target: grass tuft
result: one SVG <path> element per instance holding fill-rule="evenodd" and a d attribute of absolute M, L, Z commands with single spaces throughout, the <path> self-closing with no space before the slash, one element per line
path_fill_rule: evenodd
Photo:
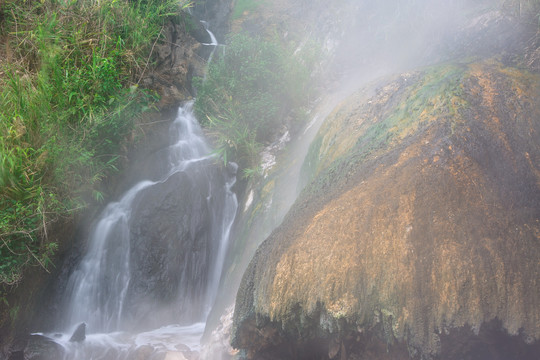
<path fill-rule="evenodd" d="M 51 258 L 58 245 L 48 239 L 47 232 L 52 224 L 62 218 L 70 218 L 90 200 L 103 201 L 107 194 L 101 185 L 106 177 L 117 171 L 118 160 L 125 150 L 126 142 L 134 127 L 136 119 L 156 101 L 155 96 L 136 87 L 148 63 L 151 46 L 159 36 L 166 20 L 179 14 L 181 7 L 190 6 L 187 2 L 152 0 L 120 0 L 110 1 L 76 0 L 59 1 L 53 0 L 29 1 L 6 0 L 0 4 L 0 43 L 6 60 L 0 61 L 0 169 L 0 284 L 14 285 L 19 281 L 26 266 L 40 266 L 47 270 L 52 265 Z"/>
<path fill-rule="evenodd" d="M 206 80 L 196 79 L 197 96 L 195 110 L 203 125 L 208 128 L 224 161 L 236 161 L 243 169 L 256 168 L 262 144 L 273 140 L 281 125 L 297 119 L 307 105 L 314 92 L 312 84 L 311 73 L 317 59 L 312 47 L 295 52 L 277 40 L 267 40 L 241 33 L 230 38 L 224 50 L 209 66 Z M 306 52 L 313 56 L 304 56 Z"/>

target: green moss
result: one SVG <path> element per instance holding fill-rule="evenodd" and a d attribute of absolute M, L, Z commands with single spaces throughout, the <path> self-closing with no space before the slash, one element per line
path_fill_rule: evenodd
<path fill-rule="evenodd" d="M 452 119 L 452 121 L 459 121 L 459 110 L 466 105 L 462 97 L 462 89 L 461 84 L 466 68 L 460 66 L 448 65 L 430 69 L 424 74 L 423 78 L 403 95 L 398 105 L 391 109 L 389 114 L 385 115 L 381 120 L 369 125 L 364 134 L 357 140 L 356 151 L 361 152 L 369 152 L 388 145 L 392 142 L 403 140 L 407 136 L 414 133 L 430 122 Z"/>
<path fill-rule="evenodd" d="M 13 326 L 16 322 L 18 317 L 19 311 L 19 306 L 13 306 L 9 311 L 9 315 Z"/>
<path fill-rule="evenodd" d="M 268 197 L 272 195 L 274 187 L 275 187 L 275 180 L 273 179 L 271 180 L 269 180 L 264 186 L 261 192 L 261 198 L 262 200 L 266 200 Z"/>
<path fill-rule="evenodd" d="M 315 138 L 311 143 L 307 154 L 302 165 L 300 172 L 300 177 L 299 181 L 300 183 L 299 187 L 302 188 L 308 183 L 312 180 L 315 175 L 320 163 L 320 159 L 319 155 L 321 151 L 323 137 L 320 133 Z"/>
<path fill-rule="evenodd" d="M 316 195 L 334 183 L 343 179 L 360 163 L 374 157 L 388 152 L 407 138 L 426 128 L 431 122 L 440 121 L 448 122 L 450 130 L 461 122 L 461 111 L 467 108 L 468 104 L 464 98 L 463 84 L 468 68 L 466 64 L 447 64 L 425 69 L 419 77 L 413 79 L 401 78 L 379 92 L 371 101 L 363 102 L 354 109 L 355 118 L 364 119 L 359 125 L 339 111 L 329 120 L 334 127 L 338 127 L 337 137 L 333 142 L 343 142 L 345 138 L 354 135 L 358 137 L 350 149 L 346 149 L 334 159 L 329 159 L 329 154 L 323 153 L 322 144 L 327 130 L 323 127 L 312 144 L 302 168 L 302 176 L 306 179 L 312 178 L 316 172 L 321 172 L 314 182 L 307 188 L 305 196 Z M 326 163 L 327 168 L 319 168 Z M 353 96 L 350 101 L 356 101 Z"/>

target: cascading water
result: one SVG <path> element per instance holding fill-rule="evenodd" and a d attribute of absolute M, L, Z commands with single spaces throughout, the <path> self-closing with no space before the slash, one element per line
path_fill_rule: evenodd
<path fill-rule="evenodd" d="M 144 349 L 154 355 L 178 350 L 179 343 L 191 348 L 184 351 L 197 350 L 206 318 L 215 298 L 227 247 L 230 230 L 236 214 L 237 200 L 231 189 L 235 182 L 236 166 L 231 164 L 224 170 L 217 165 L 194 117 L 190 103 L 180 109 L 170 131 L 173 137 L 167 150 L 168 164 L 162 174 L 151 174 L 157 181 L 142 181 L 134 186 L 117 202 L 109 204 L 104 210 L 91 233 L 86 254 L 69 279 L 66 289 L 66 317 L 60 322 L 65 335 L 49 336 L 64 348 L 64 359 L 128 359 Z M 86 340 L 78 342 L 69 341 L 71 333 L 82 322 L 87 324 Z"/>
<path fill-rule="evenodd" d="M 122 309 L 130 279 L 130 240 L 129 221 L 133 200 L 140 191 L 156 183 L 148 181 L 143 181 L 129 190 L 119 202 L 108 205 L 104 211 L 93 232 L 89 241 L 90 248 L 79 266 L 70 277 L 67 288 L 67 297 L 71 300 L 68 304 L 67 319 L 67 324 L 74 324 L 85 321 L 91 329 L 98 331 L 111 331 L 118 328 L 121 319 Z"/>
<path fill-rule="evenodd" d="M 217 39 L 214 34 L 210 31 L 209 26 L 209 24 L 205 21 L 201 20 L 201 21 L 211 40 L 211 42 L 209 43 L 201 43 L 203 44 L 201 45 L 213 47 L 208 57 L 207 62 L 209 64 L 211 63 L 215 52 L 217 48 L 220 44 L 218 43 Z M 205 81 L 206 79 L 206 75 L 205 73 L 204 80 Z"/>

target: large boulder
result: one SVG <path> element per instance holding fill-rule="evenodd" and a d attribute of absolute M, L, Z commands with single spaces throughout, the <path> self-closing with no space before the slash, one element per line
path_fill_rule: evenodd
<path fill-rule="evenodd" d="M 163 182 L 143 190 L 134 207 L 130 225 L 131 237 L 130 251 L 131 265 L 131 278 L 127 294 L 127 304 L 124 311 L 132 317 L 134 324 L 157 326 L 170 320 L 171 313 L 186 322 L 199 320 L 204 312 L 206 290 L 212 269 L 211 265 L 216 256 L 216 247 L 213 237 L 213 215 L 211 209 L 215 200 L 211 189 L 224 187 L 224 178 L 219 167 L 209 163 L 198 166 L 197 171 L 176 173 Z"/>
<path fill-rule="evenodd" d="M 233 346 L 242 350 L 248 358 L 289 358 L 392 359 L 409 358 L 482 359 L 535 358 L 540 348 L 540 154 L 540 77 L 493 61 L 479 63 L 445 65 L 401 76 L 372 91 L 359 92 L 342 104 L 324 124 L 310 150 L 303 173 L 313 179 L 278 229 L 261 245 L 246 272 L 238 293 L 234 318 Z"/>

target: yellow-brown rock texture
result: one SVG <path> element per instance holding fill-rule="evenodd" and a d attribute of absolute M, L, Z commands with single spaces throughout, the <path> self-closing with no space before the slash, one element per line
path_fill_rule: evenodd
<path fill-rule="evenodd" d="M 401 76 L 377 88 L 373 96 L 361 91 L 340 105 L 323 126 L 313 144 L 304 171 L 313 179 L 282 224 L 260 247 L 244 276 L 237 298 L 233 345 L 246 351 L 247 357 L 284 358 L 315 358 L 364 359 L 375 346 L 380 348 L 375 358 L 517 359 L 538 357 L 540 330 L 540 78 L 536 75 L 491 61 L 440 66 Z M 464 345 L 455 339 L 467 332 L 478 335 L 478 344 Z M 513 345 L 503 345 L 498 336 L 508 340 Z"/>

